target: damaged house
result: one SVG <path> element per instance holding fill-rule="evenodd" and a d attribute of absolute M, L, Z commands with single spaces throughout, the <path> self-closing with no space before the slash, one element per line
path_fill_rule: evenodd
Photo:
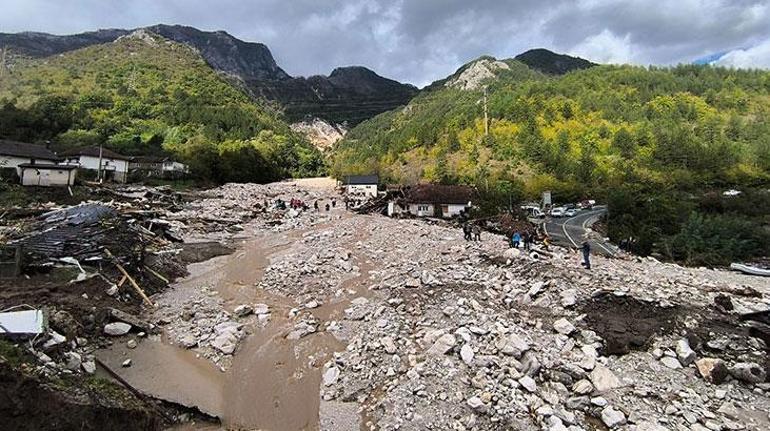
<path fill-rule="evenodd" d="M 133 156 L 129 162 L 129 170 L 133 175 L 137 174 L 142 177 L 169 178 L 183 178 L 189 171 L 189 167 L 182 163 L 167 157 L 145 156 Z"/>
<path fill-rule="evenodd" d="M 57 164 L 61 159 L 46 146 L 7 140 L 0 140 L 0 168 L 4 171 L 4 177 L 13 176 L 14 171 L 23 186 L 65 186 L 74 184 L 77 166 L 63 165 Z"/>
<path fill-rule="evenodd" d="M 419 217 L 432 217 L 449 218 L 460 215 L 470 209 L 476 192 L 471 186 L 456 185 L 420 184 L 402 188 L 401 197 L 395 198 L 388 203 L 388 216 L 395 216 L 407 214 Z"/>
<path fill-rule="evenodd" d="M 121 155 L 115 152 L 105 148 L 95 147 L 85 147 L 66 151 L 61 153 L 67 164 L 74 165 L 87 170 L 97 171 L 97 179 L 100 173 L 103 180 L 125 183 L 127 178 L 130 157 Z"/>

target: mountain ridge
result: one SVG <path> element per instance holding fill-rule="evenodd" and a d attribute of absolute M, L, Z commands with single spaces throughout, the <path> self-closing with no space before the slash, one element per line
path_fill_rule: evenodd
<path fill-rule="evenodd" d="M 257 42 L 248 42 L 237 38 L 224 31 L 203 31 L 190 26 L 158 24 L 129 30 L 119 29 L 109 29 L 70 35 L 57 35 L 27 32 L 17 33 L 0 33 L 0 47 L 9 47 L 13 53 L 35 58 L 46 57 L 94 45 L 112 42 L 137 30 L 146 30 L 172 41 L 182 43 L 195 49 L 213 69 L 227 76 L 233 83 L 243 87 L 253 98 L 264 98 L 282 105 L 287 118 L 293 122 L 309 117 L 318 117 L 333 123 L 355 124 L 380 113 L 405 104 L 419 91 L 415 86 L 386 78 L 363 66 L 337 67 L 327 75 L 315 75 L 307 77 L 293 77 L 279 67 L 267 45 Z"/>

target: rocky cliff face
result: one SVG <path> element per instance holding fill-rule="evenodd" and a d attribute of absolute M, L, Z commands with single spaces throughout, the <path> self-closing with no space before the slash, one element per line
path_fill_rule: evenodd
<path fill-rule="evenodd" d="M 309 117 L 318 117 L 333 123 L 344 123 L 352 125 L 408 102 L 418 91 L 416 87 L 385 78 L 364 67 L 349 67 L 337 68 L 328 76 L 292 77 L 278 66 L 267 46 L 261 43 L 245 42 L 223 31 L 208 32 L 185 26 L 160 24 L 142 29 L 170 40 L 185 44 L 197 50 L 210 66 L 244 88 L 255 98 L 262 98 L 278 102 L 284 109 L 289 120 L 296 121 Z M 136 30 L 120 30 L 114 29 L 64 36 L 36 33 L 0 34 L 0 47 L 7 47 L 11 54 L 33 57 L 46 57 L 96 44 L 109 43 Z"/>
<path fill-rule="evenodd" d="M 246 86 L 253 96 L 279 101 L 284 107 L 287 117 L 291 120 L 300 120 L 308 116 L 321 118 L 332 123 L 353 125 L 386 111 L 407 103 L 418 91 L 416 87 L 385 78 L 364 67 L 345 67 L 336 69 L 328 76 L 317 76 L 294 78 L 282 81 L 252 80 L 245 80 Z"/>

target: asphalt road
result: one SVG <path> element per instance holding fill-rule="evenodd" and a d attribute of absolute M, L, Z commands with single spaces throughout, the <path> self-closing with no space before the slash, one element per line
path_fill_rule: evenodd
<path fill-rule="evenodd" d="M 565 246 L 578 248 L 586 238 L 586 234 L 590 232 L 590 228 L 606 211 L 606 207 L 602 206 L 597 206 L 590 210 L 584 210 L 579 212 L 576 216 L 568 218 L 567 217 L 557 218 L 547 217 L 544 224 L 547 233 L 554 243 Z M 601 254 L 608 256 L 614 256 L 617 252 L 617 247 L 608 242 L 598 239 L 598 235 L 592 235 L 589 241 L 591 248 L 591 252 Z"/>

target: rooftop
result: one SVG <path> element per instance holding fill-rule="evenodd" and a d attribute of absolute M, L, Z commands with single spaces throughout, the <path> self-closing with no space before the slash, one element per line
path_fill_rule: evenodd
<path fill-rule="evenodd" d="M 59 160 L 60 158 L 53 152 L 43 145 L 0 139 L 0 155 L 21 157 L 34 159 L 53 160 Z"/>
<path fill-rule="evenodd" d="M 375 185 L 379 185 L 379 177 L 375 173 L 371 175 L 350 175 L 344 177 L 344 184 L 348 185 L 352 184 Z"/>
<path fill-rule="evenodd" d="M 412 203 L 452 204 L 468 204 L 475 197 L 476 191 L 473 187 L 461 185 L 418 184 L 404 189 L 405 201 Z"/>
<path fill-rule="evenodd" d="M 85 147 L 74 149 L 64 151 L 60 153 L 63 156 L 84 156 L 99 157 L 100 149 L 101 148 L 94 146 L 90 147 Z M 115 152 L 106 148 L 102 148 L 102 157 L 105 158 L 124 160 L 129 161 L 131 157 L 122 155 Z"/>

